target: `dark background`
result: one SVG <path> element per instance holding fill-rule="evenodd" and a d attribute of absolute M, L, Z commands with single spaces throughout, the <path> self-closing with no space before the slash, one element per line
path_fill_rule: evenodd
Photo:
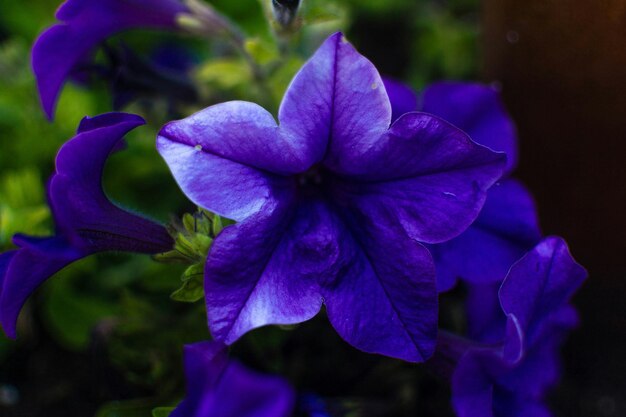
<path fill-rule="evenodd" d="M 484 78 L 501 80 L 505 100 L 519 127 L 521 150 L 519 174 L 535 193 L 544 230 L 548 234 L 560 234 L 566 237 L 575 256 L 590 271 L 590 278 L 576 299 L 582 319 L 582 326 L 572 337 L 566 351 L 567 375 L 561 396 L 562 415 L 579 416 L 626 416 L 626 254 L 626 65 L 626 2 L 617 0 L 599 1 L 530 0 L 522 2 L 511 0 L 485 0 L 483 25 Z"/>

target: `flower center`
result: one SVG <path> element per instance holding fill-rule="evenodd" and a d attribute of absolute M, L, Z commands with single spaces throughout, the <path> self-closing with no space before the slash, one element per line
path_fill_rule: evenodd
<path fill-rule="evenodd" d="M 315 165 L 308 169 L 307 171 L 296 176 L 296 185 L 301 195 L 311 197 L 322 197 L 329 191 L 328 188 L 331 182 L 329 172 L 320 165 Z"/>
<path fill-rule="evenodd" d="M 302 188 L 317 187 L 321 185 L 323 181 L 323 177 L 321 168 L 317 165 L 313 165 L 310 169 L 303 173 L 297 176 L 298 185 Z"/>

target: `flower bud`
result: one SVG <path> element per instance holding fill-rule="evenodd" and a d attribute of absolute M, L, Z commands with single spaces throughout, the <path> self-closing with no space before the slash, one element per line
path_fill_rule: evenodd
<path fill-rule="evenodd" d="M 286 27 L 290 26 L 297 14 L 300 4 L 300 0 L 272 0 L 272 5 L 273 13 L 275 18 L 281 26 Z"/>

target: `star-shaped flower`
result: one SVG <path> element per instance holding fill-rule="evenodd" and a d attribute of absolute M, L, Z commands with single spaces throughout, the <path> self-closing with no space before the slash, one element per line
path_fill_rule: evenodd
<path fill-rule="evenodd" d="M 187 387 L 187 396 L 171 414 L 170 417 L 291 417 L 295 404 L 295 390 L 281 377 L 260 374 L 248 369 L 236 361 L 229 359 L 225 345 L 214 341 L 207 341 L 185 346 L 184 362 Z"/>
<path fill-rule="evenodd" d="M 120 32 L 137 28 L 168 30 L 176 29 L 176 16 L 189 10 L 178 0 L 68 0 L 57 9 L 56 18 L 61 22 L 48 29 L 39 36 L 32 50 L 32 66 L 36 78 L 42 104 L 49 119 L 53 118 L 54 110 L 61 88 L 70 75 L 90 56 L 99 44 L 109 37 Z"/>
<path fill-rule="evenodd" d="M 77 135 L 61 148 L 56 159 L 56 172 L 50 180 L 48 188 L 48 200 L 57 227 L 56 236 L 43 238 L 17 235 L 12 239 L 19 249 L 0 255 L 0 322 L 5 333 L 11 337 L 16 337 L 16 321 L 23 304 L 33 291 L 47 279 L 70 263 L 94 253 L 106 251 L 123 251 L 143 253 L 157 253 L 171 250 L 173 242 L 164 226 L 121 209 L 109 201 L 102 189 L 102 175 L 105 163 L 110 153 L 120 147 L 124 134 L 145 123 L 141 116 L 119 113 L 110 113 L 96 117 L 83 119 L 78 129 Z"/>
<path fill-rule="evenodd" d="M 577 324 L 577 315 L 569 301 L 586 277 L 586 271 L 572 258 L 564 241 L 554 236 L 545 239 L 511 268 L 499 291 L 500 310 L 503 320 L 486 318 L 485 327 L 496 326 L 503 337 L 500 343 L 476 344 L 442 334 L 441 355 L 458 362 L 452 376 L 452 403 L 459 417 L 542 417 L 551 415 L 542 401 L 546 391 L 555 384 L 559 375 L 558 350 L 567 334 Z"/>
<path fill-rule="evenodd" d="M 524 185 L 509 176 L 516 166 L 518 158 L 516 130 L 500 99 L 498 92 L 492 87 L 474 83 L 452 82 L 438 82 L 427 87 L 419 97 L 408 87 L 398 82 L 386 79 L 394 114 L 398 116 L 416 109 L 439 116 L 466 132 L 474 141 L 490 148 L 507 154 L 505 177 L 490 189 L 483 209 L 473 225 L 460 236 L 447 242 L 430 247 L 437 266 L 438 286 L 439 291 L 447 291 L 455 285 L 458 277 L 472 284 L 482 285 L 500 283 L 512 265 L 541 239 L 541 234 L 534 200 Z"/>
<path fill-rule="evenodd" d="M 205 268 L 205 293 L 210 330 L 215 338 L 229 344 L 251 329 L 270 324 L 293 324 L 312 318 L 324 303 L 331 323 L 345 340 L 363 351 L 387 355 L 411 361 L 423 361 L 434 350 L 437 322 L 437 298 L 434 268 L 429 251 L 419 242 L 438 243 L 458 235 L 475 219 L 485 199 L 486 190 L 501 176 L 506 157 L 471 141 L 466 134 L 439 118 L 423 113 L 408 113 L 391 125 L 391 106 L 383 82 L 374 66 L 356 51 L 339 33 L 330 37 L 296 75 L 285 95 L 276 120 L 260 106 L 245 102 L 230 102 L 212 106 L 181 121 L 171 122 L 161 130 L 156 145 L 183 191 L 197 205 L 240 223 L 225 229 L 214 241 Z"/>

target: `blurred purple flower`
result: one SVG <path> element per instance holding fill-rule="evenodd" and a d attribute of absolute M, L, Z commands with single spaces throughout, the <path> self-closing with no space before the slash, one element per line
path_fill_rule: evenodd
<path fill-rule="evenodd" d="M 529 192 L 519 181 L 507 177 L 490 189 L 483 209 L 473 225 L 460 236 L 447 242 L 429 247 L 436 263 L 439 291 L 447 291 L 455 285 L 458 277 L 474 284 L 500 283 L 512 264 L 537 243 L 541 238 L 535 204 Z M 498 92 L 493 88 L 479 84 L 455 82 L 445 82 L 435 83 L 426 88 L 419 98 L 410 88 L 398 82 L 386 79 L 385 84 L 390 92 L 391 105 L 401 114 L 418 109 L 441 117 L 464 131 L 477 143 L 507 154 L 507 165 L 504 174 L 510 174 L 517 164 L 517 140 L 514 124 L 502 105 Z"/>
<path fill-rule="evenodd" d="M 442 334 L 435 358 L 445 358 L 449 361 L 458 362 L 451 376 L 453 406 L 459 417 L 536 417 L 551 416 L 542 399 L 547 390 L 555 384 L 559 376 L 559 349 L 568 332 L 577 324 L 577 314 L 568 301 L 586 278 L 586 271 L 572 258 L 564 241 L 556 236 L 545 239 L 513 266 L 505 279 L 499 292 L 502 320 L 493 320 L 487 314 L 485 326 L 496 326 L 503 337 L 500 343 L 479 344 Z"/>
<path fill-rule="evenodd" d="M 109 154 L 120 147 L 124 134 L 146 122 L 137 115 L 119 113 L 110 113 L 96 117 L 83 119 L 74 138 L 69 141 L 60 149 L 56 161 L 56 172 L 51 178 L 48 188 L 48 200 L 57 227 L 56 236 L 43 238 L 15 235 L 13 239 L 19 249 L 0 255 L 0 274 L 2 285 L 0 296 L 0 322 L 5 333 L 11 337 L 16 337 L 16 321 L 23 304 L 33 291 L 48 278 L 72 262 L 94 253 L 105 251 L 123 251 L 145 253 L 157 253 L 171 250 L 173 242 L 167 231 L 163 226 L 121 209 L 109 201 L 102 189 L 102 177 L 104 166 Z"/>
<path fill-rule="evenodd" d="M 187 8 L 178 0 L 68 0 L 57 9 L 56 18 L 61 22 L 48 29 L 40 35 L 33 47 L 32 56 L 32 65 L 36 78 L 42 105 L 48 117 L 52 119 L 54 115 L 54 110 L 62 85 L 91 55 L 99 44 L 112 35 L 127 30 L 137 28 L 169 30 L 176 29 L 176 14 L 186 12 Z"/>
<path fill-rule="evenodd" d="M 210 329 L 215 338 L 230 344 L 251 329 L 270 324 L 291 324 L 311 319 L 325 303 L 330 322 L 344 339 L 361 350 L 419 362 L 428 358 L 434 349 L 437 323 L 437 299 L 433 262 L 427 249 L 418 242 L 439 243 L 458 235 L 475 219 L 483 203 L 487 189 L 500 177 L 506 158 L 472 142 L 464 133 L 438 118 L 422 113 L 407 114 L 391 125 L 391 105 L 377 69 L 337 33 L 329 38 L 297 74 L 285 95 L 279 111 L 279 126 L 269 113 L 254 103 L 230 102 L 212 106 L 183 120 L 169 123 L 161 130 L 156 144 L 184 193 L 196 204 L 240 223 L 225 229 L 214 241 L 205 268 L 205 292 Z"/>
<path fill-rule="evenodd" d="M 246 368 L 236 361 L 228 359 L 225 345 L 212 341 L 208 341 L 185 346 L 185 371 L 187 386 L 187 396 L 171 414 L 170 417 L 289 417 L 294 409 L 295 392 L 288 382 L 279 377 L 259 374 Z"/>

